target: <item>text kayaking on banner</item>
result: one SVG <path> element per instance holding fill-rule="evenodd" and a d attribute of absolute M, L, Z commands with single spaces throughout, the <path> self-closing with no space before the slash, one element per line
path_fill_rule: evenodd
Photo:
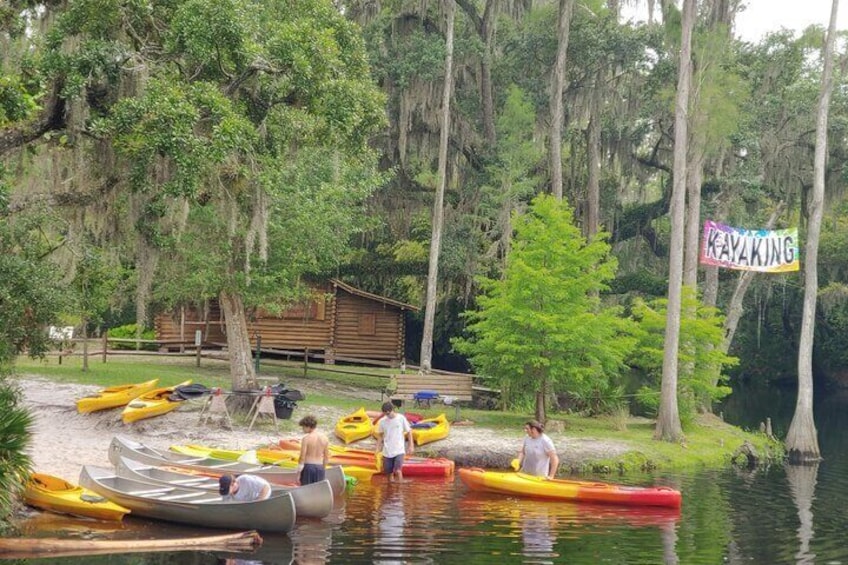
<path fill-rule="evenodd" d="M 704 225 L 703 238 L 700 259 L 700 264 L 717 266 L 734 269 L 776 273 L 799 270 L 798 235 L 797 228 L 774 230 L 749 230 L 728 226 L 708 219 Z"/>

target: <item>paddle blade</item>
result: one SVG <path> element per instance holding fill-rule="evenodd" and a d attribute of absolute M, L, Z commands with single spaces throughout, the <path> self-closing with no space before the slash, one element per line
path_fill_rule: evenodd
<path fill-rule="evenodd" d="M 512 459 L 510 464 L 511 468 L 515 471 L 519 471 L 520 469 L 520 463 L 518 458 L 514 458 L 516 459 Z"/>

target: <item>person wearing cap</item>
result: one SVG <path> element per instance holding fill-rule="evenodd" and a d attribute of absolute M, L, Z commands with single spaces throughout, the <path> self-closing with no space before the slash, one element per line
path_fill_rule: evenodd
<path fill-rule="evenodd" d="M 390 482 L 399 482 L 403 480 L 402 469 L 405 453 L 412 454 L 414 450 L 414 439 L 411 431 L 411 427 L 405 416 L 396 412 L 392 402 L 385 402 L 382 406 L 383 417 L 379 420 L 376 431 L 377 437 L 377 443 L 375 453 L 382 454 L 383 464 L 383 472 L 388 475 Z"/>
<path fill-rule="evenodd" d="M 536 476 L 541 476 L 553 479 L 559 466 L 559 459 L 552 441 L 544 432 L 544 426 L 536 420 L 527 421 L 524 428 L 527 435 L 524 440 L 518 459 L 520 472 Z"/>
<path fill-rule="evenodd" d="M 242 474 L 236 477 L 230 474 L 225 474 L 219 478 L 219 494 L 224 497 L 229 497 L 233 500 L 246 502 L 264 500 L 270 497 L 271 493 L 271 485 L 264 478 L 254 475 L 246 474 Z"/>

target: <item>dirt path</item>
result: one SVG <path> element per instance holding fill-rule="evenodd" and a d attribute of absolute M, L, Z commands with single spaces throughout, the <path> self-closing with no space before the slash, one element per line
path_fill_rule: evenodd
<path fill-rule="evenodd" d="M 155 448 L 166 449 L 171 445 L 193 443 L 233 449 L 250 449 L 275 441 L 281 437 L 300 437 L 295 421 L 307 412 L 298 407 L 292 420 L 280 421 L 280 433 L 276 433 L 269 419 L 257 422 L 252 431 L 247 431 L 247 424 L 237 424 L 231 430 L 219 419 L 204 425 L 198 424 L 202 401 L 193 399 L 170 414 L 127 425 L 120 420 L 120 410 L 112 410 L 84 415 L 76 411 L 75 400 L 98 390 L 95 386 L 59 383 L 27 374 L 18 380 L 24 392 L 25 403 L 33 412 L 35 419 L 31 444 L 28 450 L 37 471 L 53 474 L 75 482 L 83 464 L 108 466 L 107 449 L 113 435 L 122 434 Z M 506 468 L 519 449 L 522 436 L 521 429 L 509 434 L 473 425 L 452 427 L 448 438 L 420 448 L 419 455 L 451 457 L 459 466 Z M 627 451 L 628 447 L 622 442 L 576 438 L 555 432 L 550 434 L 556 445 L 564 468 L 575 467 L 585 460 L 614 457 Z M 378 393 L 313 380 L 301 381 L 295 379 L 287 382 L 288 387 L 301 390 L 307 395 L 317 392 L 360 398 L 367 407 L 377 409 L 380 401 Z M 311 411 L 318 418 L 321 428 L 332 437 L 332 428 L 337 419 L 344 415 L 342 410 L 330 407 L 313 407 Z M 362 448 L 374 448 L 373 440 L 363 440 L 355 445 Z"/>

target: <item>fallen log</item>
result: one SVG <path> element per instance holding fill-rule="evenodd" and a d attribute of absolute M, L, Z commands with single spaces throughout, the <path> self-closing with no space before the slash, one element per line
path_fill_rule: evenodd
<path fill-rule="evenodd" d="M 184 551 L 201 550 L 239 552 L 252 552 L 262 545 L 262 537 L 255 531 L 247 531 L 242 533 L 211 536 L 172 539 L 128 540 L 93 540 L 46 538 L 0 538 L 0 559 L 15 559 L 93 555 L 116 553 L 133 553 L 167 551 Z"/>

